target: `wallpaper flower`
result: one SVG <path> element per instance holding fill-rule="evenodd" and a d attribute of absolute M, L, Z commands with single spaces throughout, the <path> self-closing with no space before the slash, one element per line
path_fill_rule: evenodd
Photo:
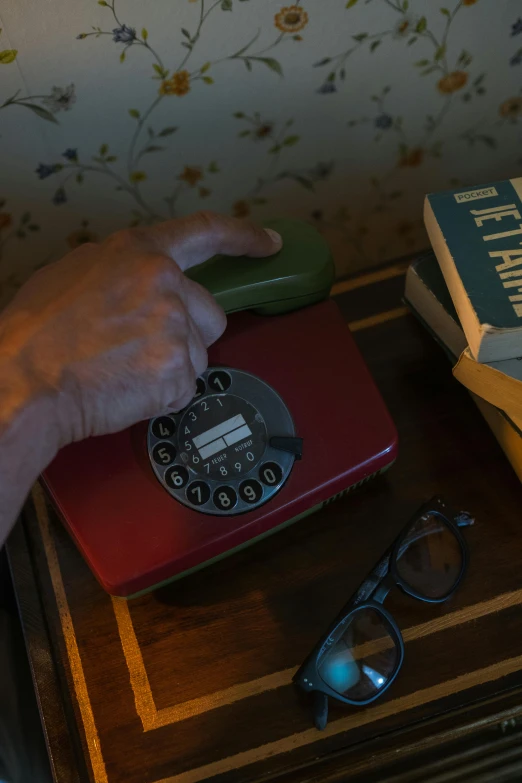
<path fill-rule="evenodd" d="M 139 0 L 54 0 L 52 5 L 26 0 L 5 0 L 0 13 L 0 306 L 32 271 L 85 241 L 96 241 L 121 226 L 147 223 L 205 208 L 260 220 L 273 215 L 290 215 L 313 221 L 333 245 L 339 275 L 426 247 L 421 217 L 424 192 L 521 174 L 522 160 L 522 18 L 519 0 L 303 0 L 290 4 L 275 0 L 181 0 L 144 3 Z"/>

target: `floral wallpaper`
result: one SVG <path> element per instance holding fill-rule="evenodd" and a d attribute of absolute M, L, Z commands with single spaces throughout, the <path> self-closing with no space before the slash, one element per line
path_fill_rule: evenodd
<path fill-rule="evenodd" d="M 522 167 L 522 6 L 518 0 L 300 0 L 290 6 L 276 0 L 87 0 L 4 0 L 0 8 L 0 307 L 31 272 L 83 242 L 98 238 L 122 226 L 146 223 L 206 208 L 257 219 L 285 215 L 313 221 L 333 245 L 339 275 L 426 247 L 422 222 L 422 195 L 430 190 L 519 175 Z"/>

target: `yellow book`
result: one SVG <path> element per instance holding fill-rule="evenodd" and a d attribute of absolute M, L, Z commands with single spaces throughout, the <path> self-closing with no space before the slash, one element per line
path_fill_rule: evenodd
<path fill-rule="evenodd" d="M 492 431 L 498 442 L 512 466 L 520 481 L 522 481 L 522 433 L 514 424 L 506 414 L 480 397 L 470 392 L 472 398 Z"/>
<path fill-rule="evenodd" d="M 454 377 L 471 391 L 502 410 L 516 423 L 518 427 L 522 429 L 522 359 L 512 359 L 499 362 L 479 363 L 472 356 L 470 350 L 465 348 L 453 370 Z"/>

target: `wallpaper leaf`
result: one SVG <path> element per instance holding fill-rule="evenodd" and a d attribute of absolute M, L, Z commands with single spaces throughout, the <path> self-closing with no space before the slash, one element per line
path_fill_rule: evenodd
<path fill-rule="evenodd" d="M 53 123 L 58 124 L 55 116 L 51 112 L 44 108 L 36 104 L 33 104 L 22 101 L 17 101 L 17 106 L 24 107 L 30 110 L 40 118 Z"/>
<path fill-rule="evenodd" d="M 0 52 L 0 64 L 4 64 L 4 65 L 12 63 L 15 60 L 18 53 L 17 50 L 4 50 Z"/>

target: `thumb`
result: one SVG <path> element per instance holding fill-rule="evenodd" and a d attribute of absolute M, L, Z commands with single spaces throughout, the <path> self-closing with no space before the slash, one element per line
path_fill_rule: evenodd
<path fill-rule="evenodd" d="M 207 260 L 215 255 L 262 257 L 272 256 L 282 248 L 282 237 L 276 232 L 232 217 L 206 212 L 201 212 L 190 216 L 161 223 L 153 227 L 153 241 L 160 251 L 171 257 L 183 271 Z"/>

